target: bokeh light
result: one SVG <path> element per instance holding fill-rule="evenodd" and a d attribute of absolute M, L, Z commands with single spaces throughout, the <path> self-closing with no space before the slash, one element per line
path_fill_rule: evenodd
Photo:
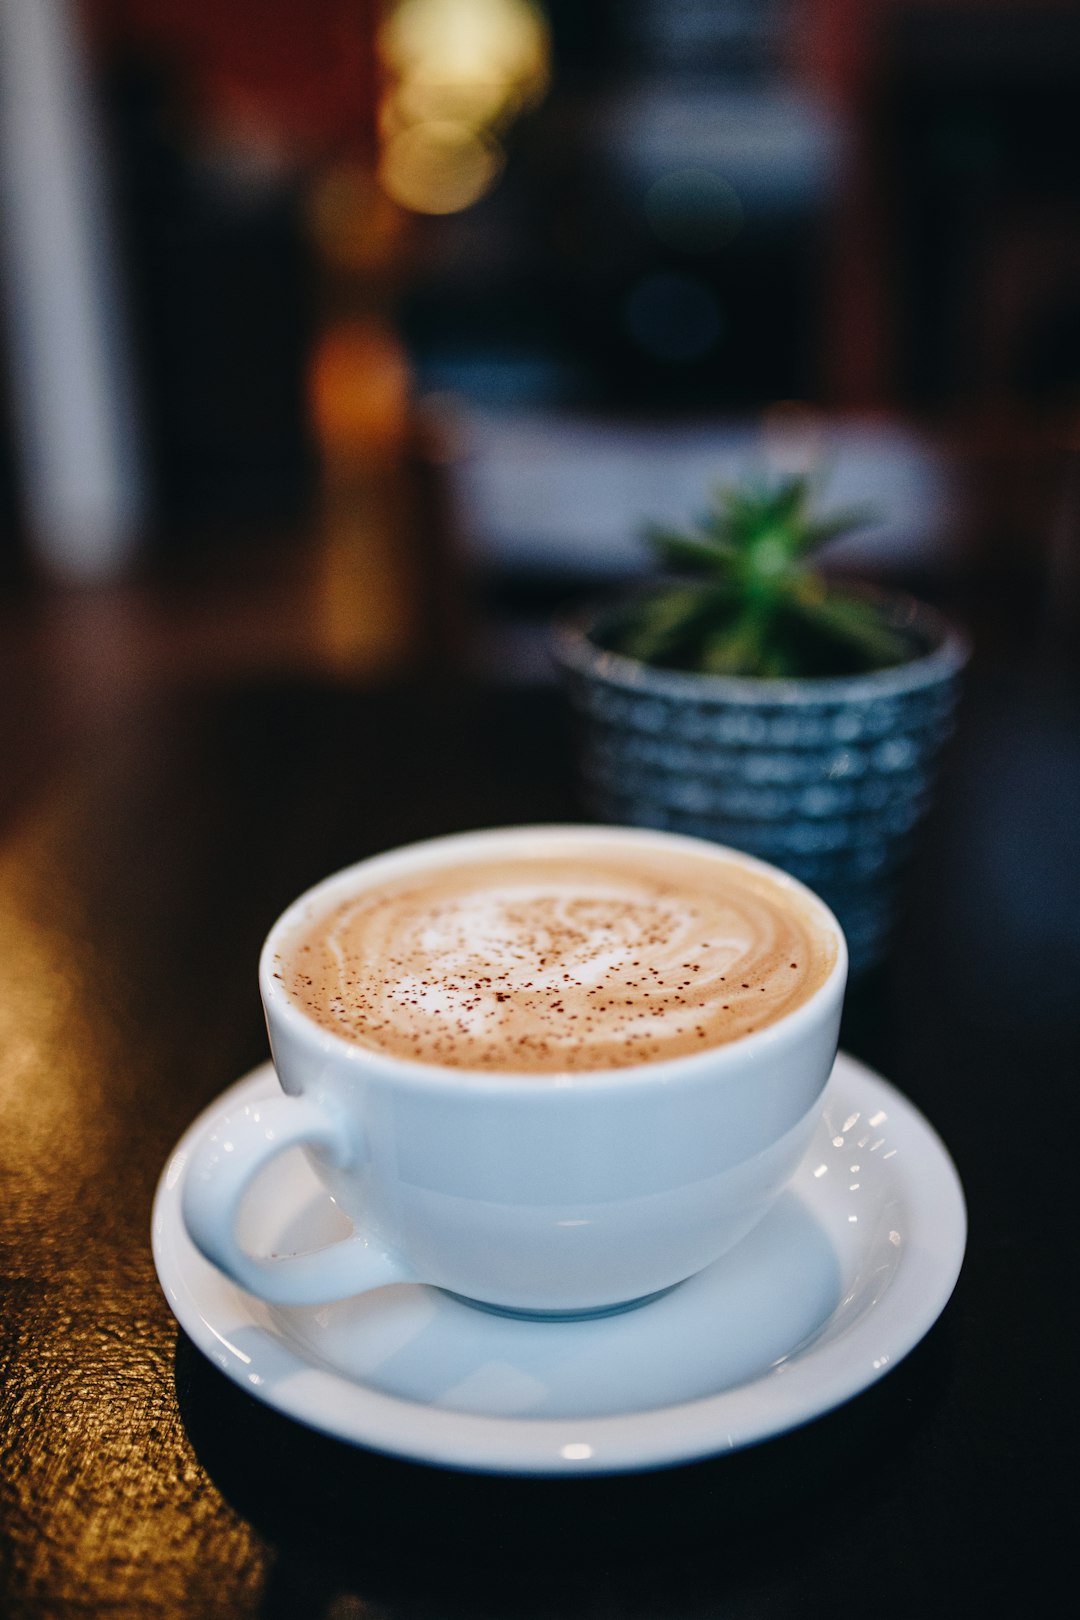
<path fill-rule="evenodd" d="M 667 363 L 686 364 L 700 360 L 718 345 L 724 334 L 723 314 L 713 290 L 700 278 L 679 272 L 660 271 L 643 276 L 630 290 L 624 303 L 624 317 L 627 330 L 639 347 L 652 357 Z"/>
<path fill-rule="evenodd" d="M 400 130 L 384 144 L 379 167 L 379 181 L 388 195 L 402 206 L 416 212 L 437 215 L 453 213 L 472 205 L 488 190 L 503 166 L 504 158 L 500 147 L 484 133 L 463 123 L 447 120 L 429 120 Z"/>
<path fill-rule="evenodd" d="M 379 108 L 381 151 L 378 180 L 388 195 L 401 206 L 415 212 L 437 215 L 456 212 L 478 201 L 492 186 L 506 162 L 500 141 L 513 119 L 542 98 L 550 79 L 549 38 L 546 22 L 530 0 L 403 0 L 390 13 L 379 33 L 379 52 L 388 82 Z"/>
<path fill-rule="evenodd" d="M 681 168 L 663 175 L 649 187 L 644 200 L 645 216 L 654 234 L 664 245 L 685 253 L 712 253 L 727 245 L 742 228 L 744 216 L 741 201 L 733 186 L 720 174 L 704 168 Z"/>

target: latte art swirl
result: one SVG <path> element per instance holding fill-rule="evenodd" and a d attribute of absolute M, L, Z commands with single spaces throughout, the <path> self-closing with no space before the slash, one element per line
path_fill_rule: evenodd
<path fill-rule="evenodd" d="M 601 854 L 592 850 L 470 860 L 356 893 L 298 931 L 275 967 L 291 996 L 320 1025 L 364 1046 L 437 1066 L 533 1073 L 612 1069 L 679 1056 L 730 1042 L 772 1023 L 804 1002 L 826 978 L 836 958 L 836 942 L 802 895 L 765 874 L 731 861 L 667 852 Z"/>

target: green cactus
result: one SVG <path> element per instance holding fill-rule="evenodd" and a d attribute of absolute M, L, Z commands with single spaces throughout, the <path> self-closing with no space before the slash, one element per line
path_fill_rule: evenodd
<path fill-rule="evenodd" d="M 610 650 L 659 667 L 741 676 L 792 678 L 859 673 L 903 662 L 912 655 L 910 642 L 883 622 L 873 601 L 828 584 L 807 559 L 818 546 L 871 520 L 868 513 L 850 510 L 825 516 L 815 515 L 813 480 L 806 475 L 785 478 L 768 485 L 723 487 L 695 531 L 685 533 L 653 528 L 646 536 L 669 572 L 680 577 L 639 598 L 609 621 L 603 643 Z"/>

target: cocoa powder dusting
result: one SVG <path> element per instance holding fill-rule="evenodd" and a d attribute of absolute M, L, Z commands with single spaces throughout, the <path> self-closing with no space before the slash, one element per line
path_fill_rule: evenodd
<path fill-rule="evenodd" d="M 604 1069 L 680 1055 L 736 1039 L 798 1007 L 826 977 L 835 959 L 835 942 L 804 904 L 765 877 L 729 862 L 671 853 L 602 854 L 590 849 L 587 855 L 561 852 L 460 863 L 354 895 L 309 924 L 282 954 L 286 990 L 323 1026 L 362 1045 L 439 1066 L 538 1073 Z M 633 1027 L 645 1018 L 649 1034 Z"/>

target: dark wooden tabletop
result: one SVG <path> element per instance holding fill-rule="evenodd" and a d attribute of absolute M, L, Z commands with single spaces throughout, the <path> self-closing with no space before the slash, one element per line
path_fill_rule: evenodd
<path fill-rule="evenodd" d="M 0 1253 L 3 1281 L 0 1423 L 0 1611 L 10 1620 L 82 1616 L 300 1617 L 605 1616 L 808 1616 L 849 1611 L 896 1617 L 1041 1612 L 1069 1557 L 1075 1434 L 1074 1209 L 1080 943 L 1080 711 L 1075 692 L 1032 676 L 975 667 L 942 795 L 906 891 L 907 908 L 889 967 L 850 996 L 844 1043 L 899 1084 L 930 1117 L 953 1152 L 969 1197 L 971 1229 L 965 1269 L 946 1313 L 913 1354 L 871 1390 L 802 1430 L 738 1454 L 643 1476 L 567 1481 L 484 1479 L 384 1459 L 299 1428 L 233 1386 L 179 1332 L 156 1282 L 149 1246 L 150 1201 L 163 1161 L 192 1116 L 267 1051 L 254 975 L 260 939 L 286 901 L 329 870 L 391 845 L 459 828 L 575 816 L 569 737 L 555 692 L 434 684 L 356 691 L 263 682 L 158 692 L 97 725 L 7 833 L 0 851 L 0 1109 Z"/>

